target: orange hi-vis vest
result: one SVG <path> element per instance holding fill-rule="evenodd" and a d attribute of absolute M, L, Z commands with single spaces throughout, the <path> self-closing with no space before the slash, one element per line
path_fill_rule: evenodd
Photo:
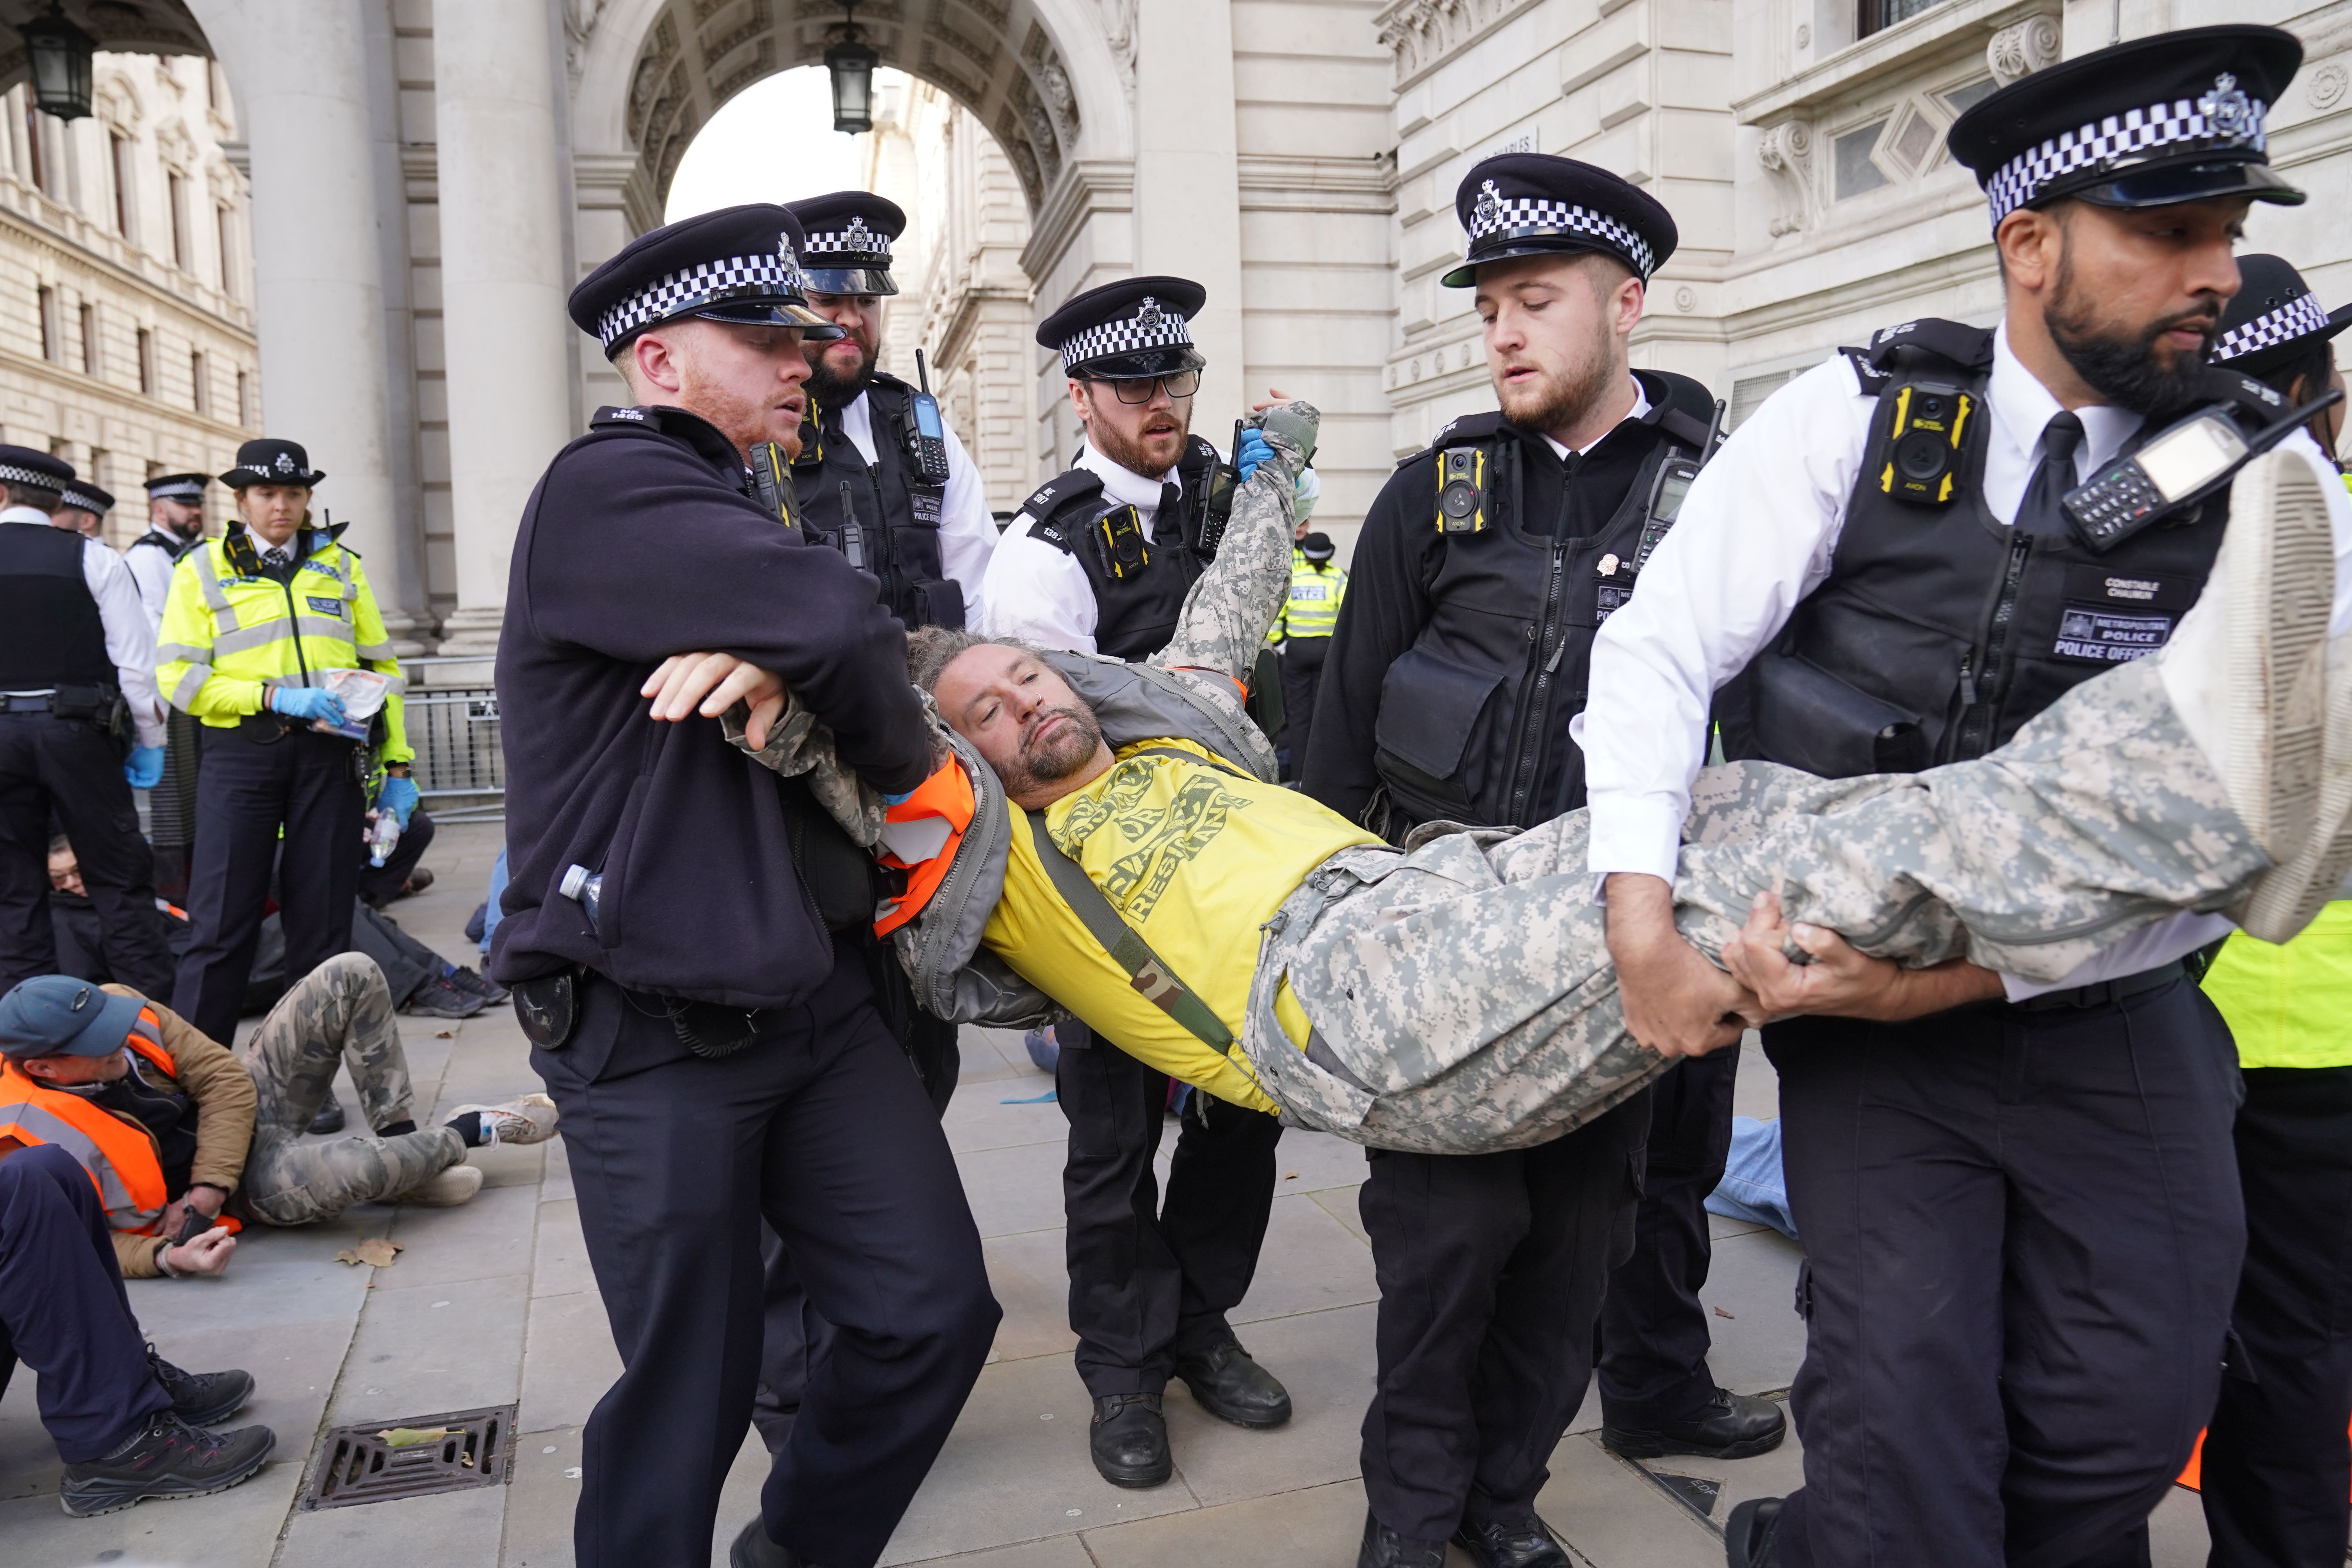
<path fill-rule="evenodd" d="M 69 1152 L 91 1177 L 113 1230 L 136 1235 L 151 1235 L 167 1202 L 166 1183 L 152 1137 L 144 1128 L 82 1097 L 44 1086 L 9 1062 L 0 1061 L 0 1139 L 12 1138 L 22 1144 L 54 1144 Z M 165 1073 L 176 1077 L 174 1059 L 163 1047 L 134 1032 L 125 1043 Z M 142 1009 L 141 1019 L 160 1034 L 160 1022 L 152 1009 Z"/>

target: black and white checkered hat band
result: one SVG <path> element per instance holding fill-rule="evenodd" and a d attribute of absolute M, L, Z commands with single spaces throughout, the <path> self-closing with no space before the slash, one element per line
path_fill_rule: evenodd
<path fill-rule="evenodd" d="M 627 334 L 689 310 L 740 299 L 786 296 L 798 303 L 804 296 L 804 285 L 800 268 L 789 254 L 774 253 L 708 262 L 667 276 L 608 309 L 597 322 L 600 340 L 607 348 Z"/>
<path fill-rule="evenodd" d="M 202 500 L 205 487 L 201 482 L 194 480 L 183 480 L 147 487 L 151 499 L 164 499 L 196 501 Z"/>
<path fill-rule="evenodd" d="M 2110 117 L 2049 140 L 2008 162 L 1985 184 L 1993 221 L 1997 226 L 2009 213 L 2032 204 L 2053 182 L 2070 174 L 2176 143 L 2211 140 L 2218 150 L 2249 148 L 2259 153 L 2265 147 L 2263 122 L 2267 106 L 2260 100 L 2246 100 L 2250 123 L 2243 127 L 2221 125 L 2193 100 L 2182 99 Z"/>
<path fill-rule="evenodd" d="M 1087 328 L 1065 342 L 1061 352 L 1066 372 L 1095 360 L 1153 349 L 1192 346 L 1184 316 L 1160 309 L 1147 300 L 1144 309 L 1135 316 Z"/>
<path fill-rule="evenodd" d="M 0 462 L 0 483 L 18 484 L 50 491 L 62 492 L 69 481 L 60 480 L 57 476 Z"/>
<path fill-rule="evenodd" d="M 2331 324 L 2328 313 L 2320 307 L 2315 296 L 2306 293 L 2221 335 L 2210 356 L 2211 363 L 2221 363 L 2325 330 Z"/>
<path fill-rule="evenodd" d="M 1472 252 L 1488 239 L 1546 237 L 1597 238 L 1631 258 L 1645 280 L 1656 267 L 1653 247 L 1630 226 L 1611 216 L 1579 205 L 1529 197 L 1479 202 L 1474 210 L 1469 241 Z"/>
<path fill-rule="evenodd" d="M 824 265 L 826 258 L 844 255 L 877 258 L 886 266 L 891 255 L 889 237 L 870 229 L 859 228 L 838 231 L 809 232 L 803 248 L 803 258 L 812 266 Z"/>
<path fill-rule="evenodd" d="M 109 506 L 79 489 L 68 487 L 61 492 L 63 504 L 97 513 L 101 513 L 109 510 Z"/>

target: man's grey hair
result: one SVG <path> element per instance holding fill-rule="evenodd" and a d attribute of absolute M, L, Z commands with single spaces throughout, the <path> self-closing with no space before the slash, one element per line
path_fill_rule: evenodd
<path fill-rule="evenodd" d="M 935 692 L 936 684 L 946 667 L 968 649 L 981 646 L 1000 646 L 1035 654 L 1040 650 L 1018 639 L 987 637 L 965 629 L 923 626 L 908 635 L 907 658 L 909 679 L 927 694 Z"/>

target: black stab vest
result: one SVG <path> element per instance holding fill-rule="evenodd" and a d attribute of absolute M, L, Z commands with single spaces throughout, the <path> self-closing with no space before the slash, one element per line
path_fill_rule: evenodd
<path fill-rule="evenodd" d="M 1727 757 L 1779 761 L 1829 777 L 1908 771 L 1981 756 L 2005 743 L 2028 721 L 2083 680 L 2161 647 L 2202 589 L 2223 535 L 2230 500 L 2226 488 L 2182 515 L 2159 521 L 2100 555 L 2068 531 L 2031 535 L 1998 522 L 1981 498 L 1991 409 L 1983 401 L 1992 357 L 1992 332 L 1934 321 L 1910 324 L 1939 332 L 1942 355 L 1901 347 L 1883 331 L 1871 353 L 1849 351 L 1865 389 L 1885 394 L 1914 371 L 1961 384 L 1979 399 L 1978 431 L 1966 448 L 1961 493 L 1942 508 L 1904 501 L 1881 489 L 1891 398 L 1883 396 L 1827 578 L 1798 605 L 1781 634 L 1718 696 L 1717 710 Z"/>
<path fill-rule="evenodd" d="M 882 581 L 884 604 L 910 629 L 929 625 L 958 629 L 966 622 L 962 588 L 945 574 L 940 537 L 944 488 L 925 481 L 906 448 L 903 433 L 912 389 L 892 376 L 877 374 L 866 393 L 877 458 L 871 467 L 848 438 L 827 444 L 814 412 L 802 423 L 802 452 L 793 466 L 799 520 L 812 535 L 839 548 L 842 542 L 842 485 L 848 484 L 864 542 L 866 568 Z"/>
<path fill-rule="evenodd" d="M 35 691 L 69 686 L 114 689 L 119 676 L 107 650 L 101 611 L 88 585 L 83 568 L 84 537 L 72 531 L 0 522 L 0 691 Z"/>
<path fill-rule="evenodd" d="M 1070 554 L 1085 573 L 1098 608 L 1095 641 L 1098 653 L 1131 661 L 1150 658 L 1172 639 L 1185 596 L 1215 553 L 1215 539 L 1207 537 L 1206 506 L 1211 479 L 1219 462 L 1214 448 L 1198 436 L 1189 437 L 1176 471 L 1183 493 L 1172 517 L 1167 508 L 1156 513 L 1139 563 L 1120 563 L 1104 521 L 1127 509 L 1104 498 L 1100 478 L 1087 469 L 1071 469 L 1041 487 L 1020 509 L 1034 521 L 1029 535 Z"/>
<path fill-rule="evenodd" d="M 1494 514 L 1483 530 L 1444 536 L 1442 563 L 1428 589 L 1431 616 L 1412 647 L 1388 668 L 1374 731 L 1376 767 L 1388 790 L 1392 833 L 1411 823 L 1447 820 L 1481 825 L 1528 826 L 1585 804 L 1583 753 L 1566 738 L 1569 721 L 1587 703 L 1592 640 L 1607 615 L 1629 597 L 1636 580 L 1633 565 L 1660 469 L 1671 455 L 1697 460 L 1713 413 L 1713 395 L 1695 380 L 1665 373 L 1642 372 L 1653 443 L 1625 494 L 1596 532 L 1557 538 L 1553 518 L 1527 515 L 1525 464 L 1553 460 L 1541 437 L 1490 413 L 1455 419 L 1415 462 L 1453 448 L 1483 445 L 1492 466 Z M 1426 527 L 1437 528 L 1437 490 L 1432 482 Z"/>

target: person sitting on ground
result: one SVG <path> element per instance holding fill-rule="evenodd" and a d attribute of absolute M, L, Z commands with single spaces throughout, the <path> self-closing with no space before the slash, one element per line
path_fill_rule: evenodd
<path fill-rule="evenodd" d="M 20 1359 L 37 1374 L 40 1417 L 64 1464 L 58 1499 L 67 1514 L 81 1518 L 130 1507 L 143 1499 L 197 1497 L 236 1485 L 260 1470 L 274 1448 L 274 1433 L 265 1425 L 216 1434 L 200 1429 L 232 1417 L 248 1401 L 256 1381 L 241 1369 L 194 1374 L 165 1362 L 144 1339 L 125 1291 L 100 1197 L 82 1164 L 66 1148 L 33 1145 L 0 1126 L 0 1393 L 5 1391 Z"/>
<path fill-rule="evenodd" d="M 910 638 L 910 673 L 933 698 L 956 759 L 904 804 L 889 805 L 833 763 L 829 742 L 772 678 L 723 656 L 681 655 L 647 681 L 658 718 L 736 709 L 727 732 L 774 768 L 800 773 L 860 842 L 924 853 L 893 916 L 920 998 L 940 1016 L 1018 1026 L 1059 1005 L 1161 1069 L 1213 1095 L 1369 1145 L 1451 1154 L 1528 1147 L 1601 1114 L 1667 1066 L 1627 1032 L 1584 858 L 1589 821 L 1580 810 L 1523 833 L 1432 825 L 1398 850 L 1271 780 L 1270 758 L 1241 719 L 1236 689 L 1282 597 L 1287 529 L 1244 485 L 1217 561 L 1195 586 L 1158 672 L 931 628 Z M 2081 685 L 1992 755 L 1918 773 L 1832 781 L 1756 762 L 1707 770 L 1686 826 L 1676 891 L 1683 933 L 1746 985 L 1786 993 L 1791 957 L 1827 1010 L 1869 1018 L 1978 1001 L 1986 968 L 2056 983 L 2103 949 L 2177 910 L 2228 913 L 2263 940 L 2282 941 L 2308 922 L 2352 863 L 2352 627 L 2328 625 L 2352 508 L 2314 454 L 2284 448 L 2254 460 L 2234 481 L 2230 528 L 2204 594 L 2162 651 Z M 1278 458 L 1258 472 L 1283 484 L 1313 431 L 1278 410 L 1265 418 Z"/>
<path fill-rule="evenodd" d="M 426 891 L 435 882 L 435 872 L 419 863 L 437 835 L 437 824 L 421 805 L 413 809 L 408 822 L 382 867 L 373 865 L 373 856 L 364 837 L 362 842 L 359 897 L 370 909 L 382 910 L 396 900 Z"/>
<path fill-rule="evenodd" d="M 234 1229 L 246 1221 L 296 1226 L 327 1219 L 355 1204 L 384 1201 L 444 1207 L 467 1202 L 482 1187 L 482 1171 L 463 1162 L 471 1148 L 541 1142 L 554 1134 L 558 1113 L 544 1095 L 460 1107 L 440 1126 L 420 1131 L 414 1120 L 411 1083 L 382 973 L 362 954 L 341 953 L 303 977 L 235 1056 L 170 1010 L 128 988 L 47 975 L 20 983 L 0 1000 L 0 1121 L 23 1142 L 59 1144 L 80 1160 L 103 1194 L 125 1278 L 219 1274 L 229 1265 Z M 330 1091 L 339 1062 L 348 1066 L 373 1135 L 322 1142 L 302 1140 Z"/>

